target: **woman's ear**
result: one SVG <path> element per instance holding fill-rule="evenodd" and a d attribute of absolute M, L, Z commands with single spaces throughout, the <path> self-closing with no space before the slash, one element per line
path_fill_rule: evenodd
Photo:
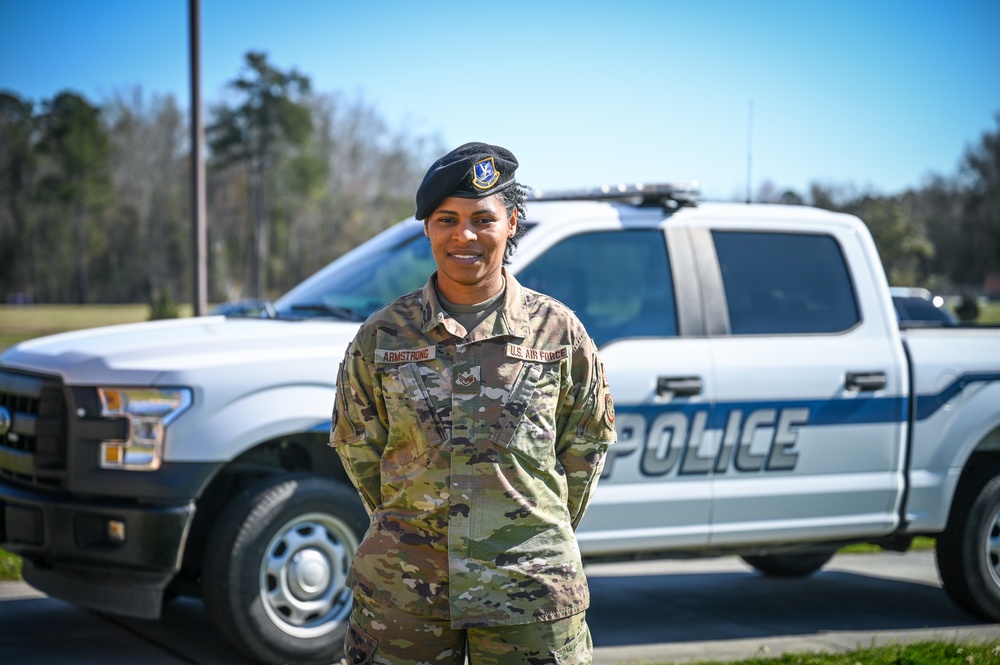
<path fill-rule="evenodd" d="M 518 212 L 517 208 L 514 208 L 511 215 L 509 219 L 509 224 L 508 237 L 513 237 L 515 234 L 517 226 Z"/>

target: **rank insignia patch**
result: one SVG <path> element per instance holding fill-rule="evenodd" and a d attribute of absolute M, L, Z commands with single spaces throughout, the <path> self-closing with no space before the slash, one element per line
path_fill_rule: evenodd
<path fill-rule="evenodd" d="M 488 189 L 494 185 L 499 180 L 500 175 L 496 170 L 493 157 L 489 157 L 474 164 L 474 172 L 473 185 L 480 189 Z"/>
<path fill-rule="evenodd" d="M 461 366 L 454 368 L 452 391 L 457 395 L 461 394 L 468 395 L 478 395 L 480 392 L 480 376 L 481 368 L 477 364 L 476 366 Z"/>

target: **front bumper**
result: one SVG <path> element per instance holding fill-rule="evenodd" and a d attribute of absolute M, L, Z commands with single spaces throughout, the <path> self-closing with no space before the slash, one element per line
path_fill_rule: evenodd
<path fill-rule="evenodd" d="M 119 501 L 84 500 L 70 495 L 56 495 L 16 487 L 0 482 L 0 547 L 24 558 L 23 576 L 29 584 L 48 594 L 76 604 L 108 612 L 146 618 L 158 618 L 161 610 L 163 590 L 180 567 L 185 543 L 195 510 L 194 501 L 176 505 L 153 505 Z"/>

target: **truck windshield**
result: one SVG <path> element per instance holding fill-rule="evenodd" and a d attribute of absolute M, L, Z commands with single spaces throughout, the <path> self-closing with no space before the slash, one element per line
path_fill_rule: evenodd
<path fill-rule="evenodd" d="M 384 304 L 401 295 L 422 287 L 435 268 L 435 263 L 421 223 L 412 221 L 395 225 L 341 257 L 306 280 L 275 302 L 274 309 L 278 318 L 334 318 L 345 320 L 362 321 Z"/>

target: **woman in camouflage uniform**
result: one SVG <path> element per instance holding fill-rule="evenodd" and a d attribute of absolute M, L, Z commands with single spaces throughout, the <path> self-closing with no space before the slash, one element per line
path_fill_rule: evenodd
<path fill-rule="evenodd" d="M 472 142 L 450 152 L 432 165 L 418 190 L 416 218 L 423 219 L 437 267 L 425 286 L 381 308 L 361 327 L 340 368 L 331 444 L 336 448 L 371 517 L 371 525 L 354 558 L 349 579 L 355 602 L 346 647 L 349 663 L 462 665 L 467 653 L 471 665 L 590 663 L 593 649 L 585 618 L 589 595 L 575 533 L 602 470 L 607 446 L 615 441 L 613 405 L 596 347 L 575 315 L 559 301 L 521 286 L 503 267 L 523 232 L 525 188 L 514 180 L 517 159 L 505 148 Z"/>

